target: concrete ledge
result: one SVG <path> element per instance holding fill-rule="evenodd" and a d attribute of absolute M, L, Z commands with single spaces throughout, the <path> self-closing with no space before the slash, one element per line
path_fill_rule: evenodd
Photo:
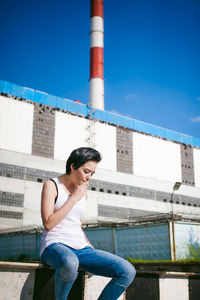
<path fill-rule="evenodd" d="M 55 300 L 54 287 L 54 269 L 50 267 L 37 263 L 29 263 L 7 262 L 0 262 L 0 280 L 1 300 L 48 300 Z M 111 278 L 102 277 L 93 275 L 80 270 L 78 276 L 72 288 L 68 297 L 69 300 L 96 300 L 100 294 L 104 287 L 108 282 Z M 123 295 L 118 299 L 123 300 Z"/>
<path fill-rule="evenodd" d="M 161 264 L 157 263 L 157 271 L 154 264 L 153 270 L 149 269 L 151 264 L 135 264 L 137 272 L 135 280 L 123 295 L 118 299 L 121 300 L 174 300 L 195 300 L 200 299 L 200 268 L 198 272 L 187 272 L 163 271 Z M 38 263 L 0 262 L 0 280 L 1 300 L 55 300 L 54 289 L 54 269 Z M 102 277 L 90 274 L 79 269 L 79 274 L 73 286 L 68 299 L 71 300 L 96 300 L 104 287 L 111 278 Z M 187 271 L 189 271 L 189 267 L 187 265 Z"/>
<path fill-rule="evenodd" d="M 43 264 L 37 263 L 32 263 L 16 262 L 12 262 L 0 261 L 0 271 L 2 268 L 6 268 L 10 269 L 9 268 L 13 269 L 17 268 L 22 269 L 26 269 L 30 270 L 32 269 L 36 269 L 40 267 L 44 267 Z"/>
<path fill-rule="evenodd" d="M 194 261 L 178 262 L 174 262 L 170 261 L 172 262 L 157 262 L 139 263 L 140 262 L 134 263 L 134 265 L 137 270 L 137 272 L 141 271 L 148 272 L 146 271 L 155 272 L 159 272 L 157 271 L 164 272 L 175 272 L 192 273 L 196 274 L 200 273 L 200 261 Z"/>
<path fill-rule="evenodd" d="M 1 262 L 0 265 L 0 284 L 1 296 L 1 300 L 32 300 L 33 298 L 33 294 L 35 282 L 35 270 L 37 269 L 38 265 L 38 264 L 15 263 L 5 262 Z"/>

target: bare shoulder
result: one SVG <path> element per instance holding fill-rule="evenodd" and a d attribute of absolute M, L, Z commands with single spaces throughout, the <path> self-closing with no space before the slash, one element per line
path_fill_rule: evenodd
<path fill-rule="evenodd" d="M 54 182 L 53 184 L 52 180 L 48 179 L 50 180 L 45 181 L 43 185 L 43 186 L 49 188 L 47 187 L 51 187 L 54 186 Z"/>
<path fill-rule="evenodd" d="M 57 191 L 55 185 L 51 180 L 48 180 L 44 182 L 43 187 L 43 193 L 47 194 L 51 193 L 52 195 L 56 195 L 57 193 Z"/>

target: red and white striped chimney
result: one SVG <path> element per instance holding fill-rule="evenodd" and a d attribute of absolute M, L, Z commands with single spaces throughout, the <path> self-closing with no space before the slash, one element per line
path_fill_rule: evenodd
<path fill-rule="evenodd" d="M 103 53 L 104 49 L 104 30 L 103 7 L 103 0 L 91 0 L 91 14 L 90 37 L 90 70 L 89 93 L 89 102 L 92 107 L 97 109 L 104 110 L 104 57 Z"/>

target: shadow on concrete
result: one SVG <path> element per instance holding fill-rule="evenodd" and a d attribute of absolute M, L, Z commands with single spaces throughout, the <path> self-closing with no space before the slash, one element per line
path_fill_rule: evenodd
<path fill-rule="evenodd" d="M 126 299 L 129 300 L 140 300 L 144 299 L 153 300 L 158 300 L 160 299 L 159 290 L 159 275 L 153 274 L 137 274 L 135 279 L 131 285 L 128 288 L 126 292 Z"/>
<path fill-rule="evenodd" d="M 32 300 L 55 300 L 54 283 L 54 271 L 55 270 L 44 267 L 45 268 L 40 268 L 36 269 L 35 274 L 35 280 L 33 296 Z M 68 297 L 69 300 L 81 300 L 83 299 L 84 289 L 84 272 L 80 270 L 77 278 L 72 288 Z M 26 300 L 24 299 L 19 299 L 22 300 Z"/>
<path fill-rule="evenodd" d="M 28 276 L 21 291 L 20 298 L 20 300 L 32 300 L 34 287 L 35 272 L 33 270 Z"/>

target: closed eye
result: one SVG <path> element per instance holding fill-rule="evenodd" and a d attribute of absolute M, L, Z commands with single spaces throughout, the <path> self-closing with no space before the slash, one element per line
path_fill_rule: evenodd
<path fill-rule="evenodd" d="M 86 170 L 85 168 L 84 173 L 87 174 L 91 173 L 91 177 L 92 176 L 96 173 L 95 172 L 91 172 L 91 170 L 87 169 Z"/>
<path fill-rule="evenodd" d="M 88 170 L 84 170 L 85 175 L 86 174 L 89 174 L 91 172 Z"/>

